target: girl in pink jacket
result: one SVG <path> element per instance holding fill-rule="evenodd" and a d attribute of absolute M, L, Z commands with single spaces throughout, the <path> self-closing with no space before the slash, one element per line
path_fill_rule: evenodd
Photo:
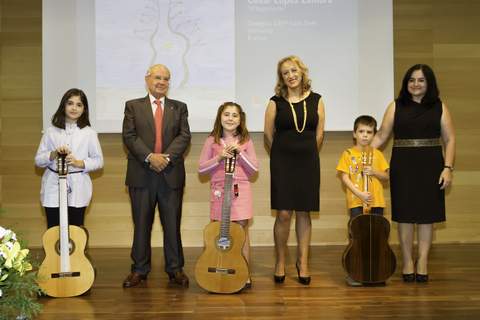
<path fill-rule="evenodd" d="M 210 174 L 210 185 L 211 189 L 210 196 L 211 209 L 210 216 L 213 221 L 221 221 L 225 176 L 224 163 L 226 158 L 232 158 L 236 153 L 236 164 L 233 178 L 232 197 L 230 216 L 231 221 L 238 223 L 244 228 L 246 237 L 242 252 L 248 264 L 249 261 L 249 251 L 250 247 L 248 233 L 248 224 L 253 215 L 252 202 L 252 194 L 249 180 L 258 170 L 258 164 L 254 147 L 246 126 L 246 117 L 240 105 L 233 102 L 225 102 L 218 109 L 214 127 L 204 144 L 200 157 L 199 164 L 199 174 Z M 247 283 L 247 286 L 251 286 L 250 278 Z"/>

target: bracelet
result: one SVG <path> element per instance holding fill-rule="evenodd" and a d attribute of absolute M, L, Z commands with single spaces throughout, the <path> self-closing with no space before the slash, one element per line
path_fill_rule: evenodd
<path fill-rule="evenodd" d="M 447 168 L 451 171 L 453 171 L 453 167 L 452 166 L 444 165 L 444 168 Z"/>

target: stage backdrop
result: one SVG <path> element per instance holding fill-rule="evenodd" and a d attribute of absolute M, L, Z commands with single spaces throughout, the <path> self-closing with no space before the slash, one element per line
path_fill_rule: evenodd
<path fill-rule="evenodd" d="M 292 53 L 299 56 L 308 65 L 314 89 L 324 96 L 327 117 L 326 130 L 350 130 L 352 121 L 360 114 L 382 115 L 385 104 L 393 98 L 393 55 L 392 0 L 386 0 L 266 0 L 135 0 L 43 0 L 43 127 L 48 127 L 52 115 L 58 106 L 58 97 L 70 87 L 82 87 L 90 98 L 92 125 L 100 132 L 120 132 L 125 101 L 145 95 L 144 76 L 149 65 L 163 63 L 171 69 L 171 96 L 188 104 L 192 132 L 210 132 L 217 107 L 224 101 L 237 101 L 245 108 L 250 131 L 262 131 L 264 109 L 275 85 L 277 60 Z"/>

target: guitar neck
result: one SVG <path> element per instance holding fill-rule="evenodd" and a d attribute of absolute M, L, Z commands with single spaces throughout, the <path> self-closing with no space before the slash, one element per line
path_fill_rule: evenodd
<path fill-rule="evenodd" d="M 362 163 L 363 167 L 362 171 L 363 185 L 363 191 L 365 192 L 369 192 L 370 186 L 370 179 L 369 175 L 366 174 L 364 170 L 365 166 L 370 166 L 372 165 L 373 155 L 372 149 L 368 146 L 367 150 L 362 152 Z M 363 203 L 363 212 L 365 213 L 369 213 L 370 211 L 370 205 L 366 203 Z"/>
<path fill-rule="evenodd" d="M 362 176 L 363 174 L 363 190 L 364 192 L 368 192 L 369 190 L 369 176 L 367 174 L 363 173 Z"/>
<path fill-rule="evenodd" d="M 67 182 L 66 175 L 59 176 L 59 208 L 60 222 L 59 227 L 60 237 L 60 268 L 61 272 L 70 272 L 70 259 L 69 228 L 68 217 L 67 194 Z"/>
<path fill-rule="evenodd" d="M 233 177 L 233 173 L 225 173 L 224 193 L 224 197 L 222 207 L 222 218 L 220 230 L 220 237 L 225 238 L 229 238 L 230 232 L 230 221 L 231 203 L 232 191 Z"/>

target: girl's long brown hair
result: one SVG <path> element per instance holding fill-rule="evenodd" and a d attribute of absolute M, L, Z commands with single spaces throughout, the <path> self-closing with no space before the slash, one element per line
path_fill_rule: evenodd
<path fill-rule="evenodd" d="M 239 144 L 242 144 L 249 140 L 249 135 L 248 131 L 246 127 L 246 115 L 241 106 L 234 102 L 226 102 L 219 106 L 216 117 L 213 130 L 211 131 L 210 136 L 213 136 L 215 143 L 220 144 L 220 140 L 223 136 L 223 128 L 221 122 L 221 116 L 226 107 L 232 106 L 236 107 L 239 113 L 240 117 L 240 123 L 237 129 L 237 136 L 239 136 Z"/>
<path fill-rule="evenodd" d="M 65 129 L 65 125 L 66 119 L 65 111 L 66 105 L 69 99 L 74 96 L 79 96 L 81 101 L 84 106 L 84 111 L 80 117 L 77 121 L 77 125 L 79 128 L 83 128 L 86 126 L 90 126 L 88 100 L 86 95 L 81 89 L 75 88 L 71 88 L 64 94 L 57 110 L 53 116 L 51 121 L 53 126 L 63 129 Z"/>

